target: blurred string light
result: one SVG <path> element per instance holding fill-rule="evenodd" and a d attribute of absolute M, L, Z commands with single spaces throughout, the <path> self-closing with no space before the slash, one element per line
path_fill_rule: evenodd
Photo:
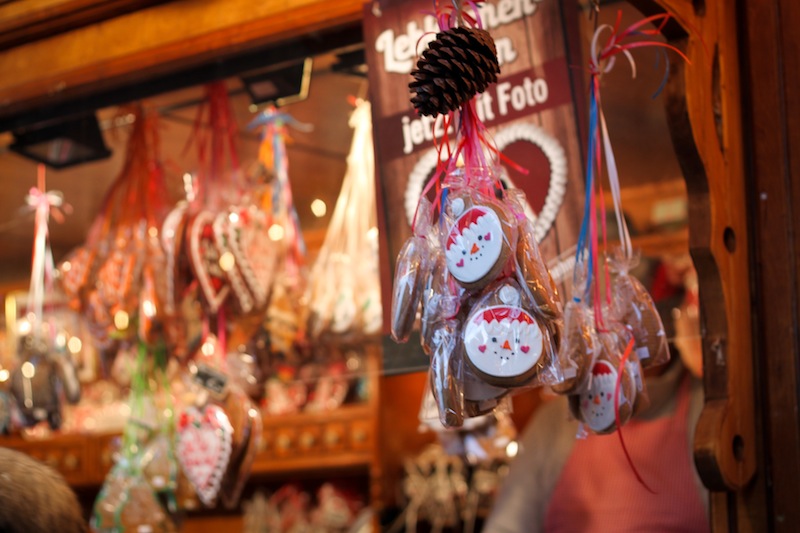
<path fill-rule="evenodd" d="M 268 230 L 268 234 L 269 238 L 273 241 L 278 241 L 283 239 L 285 231 L 282 225 L 276 223 L 271 226 Z"/>
<path fill-rule="evenodd" d="M 313 214 L 318 218 L 324 217 L 327 212 L 327 206 L 325 202 L 321 199 L 317 198 L 312 201 L 310 207 Z"/>

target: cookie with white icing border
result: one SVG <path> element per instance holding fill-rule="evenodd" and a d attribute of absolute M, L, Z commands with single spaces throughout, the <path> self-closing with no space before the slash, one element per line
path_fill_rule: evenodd
<path fill-rule="evenodd" d="M 499 387 L 517 387 L 527 384 L 545 364 L 545 344 L 548 340 L 539 323 L 528 309 L 523 308 L 519 287 L 513 282 L 507 281 L 494 288 L 473 307 L 464 326 L 463 337 L 465 359 L 475 374 L 487 383 Z"/>
<path fill-rule="evenodd" d="M 503 272 L 514 253 L 517 239 L 517 228 L 507 208 L 500 203 L 487 197 L 451 192 L 445 203 L 444 215 L 448 225 L 447 230 L 442 236 L 442 245 L 446 258 L 446 265 L 453 278 L 466 288 L 473 290 L 482 288 L 492 282 Z"/>
<path fill-rule="evenodd" d="M 613 333 L 602 333 L 600 339 L 601 351 L 592 367 L 588 388 L 579 394 L 569 396 L 569 407 L 573 416 L 585 424 L 593 432 L 599 434 L 613 433 L 617 429 L 614 405 L 614 398 L 621 354 L 620 345 Z M 625 366 L 622 370 L 623 374 L 620 383 L 619 411 L 620 424 L 624 425 L 631 418 L 636 404 L 638 391 L 636 383 L 629 367 Z"/>

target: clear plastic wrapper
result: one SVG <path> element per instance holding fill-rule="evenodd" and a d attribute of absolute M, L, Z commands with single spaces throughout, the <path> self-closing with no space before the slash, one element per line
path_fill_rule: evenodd
<path fill-rule="evenodd" d="M 535 236 L 533 225 L 526 217 L 522 205 L 525 197 L 523 192 L 519 190 L 510 190 L 506 193 L 519 227 L 519 236 L 516 249 L 517 279 L 528 297 L 537 305 L 533 310 L 543 318 L 555 321 L 561 318 L 563 309 L 556 285 L 542 258 Z"/>
<path fill-rule="evenodd" d="M 438 407 L 440 421 L 445 428 L 458 427 L 463 424 L 464 415 L 463 364 L 458 347 L 460 334 L 457 320 L 448 320 L 435 330 L 433 341 L 433 350 L 429 375 L 431 384 L 431 388 Z"/>
<path fill-rule="evenodd" d="M 532 311 L 524 306 L 520 286 L 512 280 L 505 280 L 487 290 L 486 294 L 473 305 L 463 327 L 463 339 L 465 351 L 465 360 L 477 377 L 489 384 L 499 387 L 514 388 L 529 385 L 542 385 L 562 381 L 560 369 L 553 367 L 558 363 L 550 332 L 534 315 Z"/>
<path fill-rule="evenodd" d="M 472 291 L 479 290 L 491 283 L 508 269 L 516 250 L 518 234 L 517 222 L 513 214 L 503 202 L 468 188 L 449 187 L 446 191 L 441 217 L 439 224 L 445 229 L 440 235 L 441 249 L 445 256 L 447 268 L 454 279 L 464 287 Z"/>
<path fill-rule="evenodd" d="M 597 352 L 598 341 L 594 327 L 594 317 L 591 309 L 577 301 L 573 300 L 566 304 L 563 318 L 564 330 L 558 356 L 565 369 L 565 374 L 569 374 L 563 382 L 552 385 L 552 390 L 558 394 L 574 394 L 584 390 L 588 385 L 588 380 Z"/>
<path fill-rule="evenodd" d="M 623 366 L 621 360 L 630 337 L 620 335 L 616 332 L 598 332 L 598 353 L 592 365 L 587 388 L 580 393 L 569 396 L 569 405 L 572 415 L 584 424 L 587 429 L 596 434 L 609 434 L 617 430 L 615 402 L 616 384 L 621 371 L 618 408 L 620 425 L 624 425 L 630 420 L 644 392 L 639 365 L 634 353 Z"/>
<path fill-rule="evenodd" d="M 118 463 L 107 477 L 95 504 L 91 524 L 92 530 L 101 533 L 133 532 L 144 531 L 155 533 L 174 533 L 177 529 L 161 506 L 151 486 L 140 471 L 131 471 L 129 465 Z"/>
<path fill-rule="evenodd" d="M 406 342 L 413 328 L 421 300 L 432 266 L 430 248 L 425 236 L 430 226 L 430 204 L 426 199 L 422 199 L 417 209 L 417 218 L 415 230 L 415 234 L 407 240 L 398 255 L 395 268 L 391 314 L 391 333 L 394 340 L 398 342 Z"/>
<path fill-rule="evenodd" d="M 614 302 L 614 312 L 618 319 L 632 331 L 635 342 L 634 348 L 643 368 L 660 365 L 669 361 L 670 356 L 666 334 L 662 321 L 652 298 L 640 281 L 630 274 L 630 270 L 638 264 L 638 258 L 627 258 L 619 251 L 610 261 L 610 266 L 616 274 L 613 282 Z"/>

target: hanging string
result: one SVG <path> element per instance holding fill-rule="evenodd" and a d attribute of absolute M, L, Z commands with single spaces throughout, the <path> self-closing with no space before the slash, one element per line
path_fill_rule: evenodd
<path fill-rule="evenodd" d="M 64 212 L 71 212 L 71 206 L 63 202 L 63 194 L 58 191 L 46 191 L 45 165 L 39 164 L 37 168 L 37 185 L 31 188 L 26 198 L 27 205 L 34 213 L 34 240 L 32 252 L 32 258 L 31 277 L 27 304 L 28 312 L 33 314 L 34 320 L 42 325 L 45 294 L 53 278 L 55 268 L 53 262 L 52 255 L 49 251 L 49 220 L 51 215 L 58 222 L 64 222 Z M 31 323 L 33 334 L 40 334 L 37 324 Z"/>

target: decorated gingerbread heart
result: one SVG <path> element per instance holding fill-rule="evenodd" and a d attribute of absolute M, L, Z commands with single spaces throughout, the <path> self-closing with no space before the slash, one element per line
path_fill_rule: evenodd
<path fill-rule="evenodd" d="M 442 234 L 442 247 L 445 253 L 447 268 L 455 279 L 463 286 L 469 289 L 480 289 L 495 280 L 506 267 L 516 248 L 517 228 L 507 208 L 498 202 L 477 193 L 468 194 L 451 192 L 446 201 L 444 214 L 448 230 Z"/>
<path fill-rule="evenodd" d="M 216 313 L 225 301 L 230 291 L 225 274 L 220 265 L 220 253 L 215 240 L 214 227 L 215 216 L 208 211 L 200 211 L 190 221 L 188 227 L 188 250 L 191 267 L 201 289 L 202 294 L 208 307 L 209 312 Z"/>
<path fill-rule="evenodd" d="M 214 240 L 219 254 L 219 267 L 223 272 L 241 311 L 246 314 L 253 310 L 255 303 L 253 296 L 242 274 L 242 258 L 237 256 L 235 252 L 238 248 L 234 243 L 234 239 L 238 239 L 242 232 L 230 231 L 234 224 L 239 224 L 238 215 L 232 220 L 229 212 L 224 211 L 217 214 L 213 223 Z"/>
<path fill-rule="evenodd" d="M 255 308 L 260 309 L 266 306 L 275 275 L 278 255 L 273 242 L 267 238 L 268 225 L 266 215 L 254 205 L 249 208 L 239 210 L 227 226 L 230 249 L 236 260 L 236 264 L 254 299 Z"/>
<path fill-rule="evenodd" d="M 233 429 L 227 414 L 219 405 L 208 404 L 201 408 L 190 406 L 183 411 L 178 420 L 177 435 L 177 455 L 183 471 L 194 487 L 200 500 L 207 506 L 213 505 L 219 492 L 222 480 L 231 458 Z"/>
<path fill-rule="evenodd" d="M 528 383 L 540 368 L 538 364 L 544 352 L 546 337 L 540 325 L 529 310 L 523 308 L 519 287 L 513 282 L 507 281 L 490 291 L 487 295 L 474 305 L 464 326 L 463 338 L 466 360 L 476 375 L 491 385 L 506 387 L 516 387 Z"/>

